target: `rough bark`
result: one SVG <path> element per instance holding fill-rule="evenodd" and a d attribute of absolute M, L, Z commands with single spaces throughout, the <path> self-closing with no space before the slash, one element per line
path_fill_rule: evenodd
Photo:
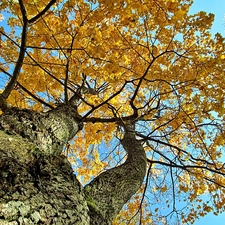
<path fill-rule="evenodd" d="M 81 119 L 72 104 L 66 104 L 47 112 L 43 113 L 39 113 L 29 110 L 20 110 L 16 108 L 12 108 L 6 111 L 0 118 L 0 225 L 35 224 L 64 224 L 95 225 L 93 224 L 109 225 L 118 213 L 122 207 L 139 188 L 144 178 L 146 167 L 146 158 L 144 150 L 140 143 L 135 138 L 134 126 L 130 124 L 125 125 L 125 135 L 121 142 L 128 155 L 126 162 L 101 174 L 83 189 L 73 173 L 71 166 L 65 157 L 61 155 L 63 147 L 82 127 Z"/>
<path fill-rule="evenodd" d="M 106 218 L 106 224 L 111 224 L 111 222 L 119 212 L 123 206 L 140 187 L 143 181 L 145 175 L 146 169 L 146 157 L 144 149 L 140 142 L 135 138 L 135 134 L 133 125 L 127 123 L 125 127 L 125 134 L 123 139 L 121 142 L 124 148 L 127 152 L 127 158 L 125 162 L 121 165 L 105 172 L 104 172 L 97 177 L 85 187 L 85 193 L 86 195 L 94 206 L 94 211 L 99 213 L 99 217 L 96 217 L 96 213 L 91 212 L 91 216 L 92 224 L 97 225 L 100 217 Z"/>
<path fill-rule="evenodd" d="M 74 175 L 70 164 L 61 154 L 64 144 L 76 134 L 81 126 L 77 115 L 68 105 L 64 105 L 56 109 L 46 113 L 38 113 L 28 110 L 20 110 L 16 108 L 12 108 L 2 115 L 0 119 L 0 127 L 1 129 L 0 138 L 0 224 L 89 224 L 88 208 L 80 184 Z"/>
<path fill-rule="evenodd" d="M 0 145 L 0 224 L 3 225 L 15 225 L 22 224 L 26 225 L 39 224 L 58 224 L 56 225 L 69 224 L 86 225 L 90 224 L 87 205 L 80 185 L 74 175 L 70 165 L 66 159 L 62 156 L 49 156 L 37 154 L 35 146 L 32 143 L 25 141 L 20 137 L 16 135 L 8 135 L 2 132 L 1 131 L 0 138 L 1 138 Z"/>

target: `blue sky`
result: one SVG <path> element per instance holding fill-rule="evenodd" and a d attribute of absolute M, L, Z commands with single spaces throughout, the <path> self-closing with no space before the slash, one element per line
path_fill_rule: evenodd
<path fill-rule="evenodd" d="M 206 11 L 215 14 L 215 20 L 213 26 L 211 30 L 213 34 L 217 33 L 218 32 L 225 36 L 225 0 L 194 0 L 194 3 L 192 7 L 190 12 L 193 13 L 200 11 Z M 211 213 L 206 216 L 201 218 L 193 224 L 196 225 L 213 225 L 211 224 L 218 225 L 224 225 L 225 223 L 225 213 L 216 216 Z"/>
<path fill-rule="evenodd" d="M 214 14 L 215 14 L 215 20 L 212 29 L 212 33 L 214 34 L 218 32 L 224 35 L 225 37 L 225 19 L 224 21 L 225 13 L 225 0 L 194 0 L 194 3 L 191 9 L 190 13 L 195 13 L 199 11 L 203 11 L 210 12 Z"/>

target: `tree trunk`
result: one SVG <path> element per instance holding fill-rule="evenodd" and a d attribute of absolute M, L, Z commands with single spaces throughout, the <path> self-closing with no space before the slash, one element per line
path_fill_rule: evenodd
<path fill-rule="evenodd" d="M 70 104 L 64 105 L 45 113 L 39 113 L 29 110 L 20 110 L 16 108 L 12 108 L 3 113 L 0 118 L 0 224 L 20 225 L 35 224 L 67 224 L 92 225 L 96 224 L 109 225 L 119 212 L 122 207 L 139 188 L 144 178 L 146 167 L 146 158 L 143 147 L 135 138 L 134 128 L 129 125 L 129 129 L 125 125 L 125 133 L 124 138 L 121 142 L 128 155 L 126 162 L 120 166 L 111 169 L 101 174 L 84 188 L 80 184 L 73 173 L 71 166 L 65 157 L 61 154 L 63 147 L 82 127 L 82 123 L 79 116 Z"/>
<path fill-rule="evenodd" d="M 0 134 L 0 145 L 0 224 L 4 225 L 31 224 L 78 224 L 86 225 L 90 224 L 88 209 L 81 186 L 74 175 L 70 165 L 64 156 L 53 156 L 39 155 L 35 153 L 35 147 L 32 143 L 24 141 L 23 139 L 16 135 L 8 135 L 2 132 Z"/>

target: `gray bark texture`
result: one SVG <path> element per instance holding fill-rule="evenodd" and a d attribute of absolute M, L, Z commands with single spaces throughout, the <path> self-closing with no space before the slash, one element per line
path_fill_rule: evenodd
<path fill-rule="evenodd" d="M 146 170 L 146 158 L 144 150 L 140 142 L 135 139 L 135 134 L 133 124 L 127 123 L 124 127 L 124 137 L 121 143 L 127 152 L 127 159 L 125 163 L 117 167 L 108 170 L 102 173 L 86 186 L 82 187 L 74 174 L 70 164 L 65 157 L 61 154 L 64 145 L 82 129 L 82 125 L 81 118 L 71 104 L 63 104 L 56 108 L 47 112 L 39 113 L 25 109 L 11 108 L 5 111 L 0 117 L 0 225 L 54 224 L 55 225 L 67 224 L 92 225 L 110 225 L 123 206 L 139 188 L 143 181 Z"/>

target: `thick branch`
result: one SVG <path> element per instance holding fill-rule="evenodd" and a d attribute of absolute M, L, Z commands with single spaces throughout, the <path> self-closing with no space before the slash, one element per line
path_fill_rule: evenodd
<path fill-rule="evenodd" d="M 14 87 L 17 81 L 18 77 L 20 73 L 21 67 L 22 67 L 25 54 L 26 48 L 26 44 L 28 25 L 29 23 L 26 15 L 26 11 L 24 6 L 22 2 L 22 0 L 19 0 L 19 3 L 23 18 L 23 28 L 22 32 L 20 49 L 19 56 L 16 65 L 14 69 L 13 74 L 11 79 L 4 90 L 2 94 L 3 99 L 7 99 Z"/>
<path fill-rule="evenodd" d="M 34 111 L 26 109 L 25 110 L 21 110 L 17 108 L 13 108 L 6 110 L 6 112 L 0 116 L 0 129 L 10 134 L 16 134 L 22 137 L 22 138 L 26 138 L 31 142 L 35 144 L 42 154 L 50 155 L 54 155 L 61 154 L 63 147 L 70 139 L 74 137 L 77 132 L 82 128 L 82 123 L 80 122 L 80 118 L 76 111 L 69 105 L 62 104 L 56 108 L 49 111 L 45 113 L 38 113 Z"/>
<path fill-rule="evenodd" d="M 99 214 L 99 218 L 105 222 L 100 224 L 111 224 L 112 221 L 119 212 L 123 206 L 140 187 L 143 181 L 146 171 L 146 157 L 144 149 L 140 142 L 135 138 L 135 133 L 134 128 L 130 124 L 126 124 L 124 128 L 125 132 L 124 137 L 121 143 L 128 154 L 125 163 L 119 166 L 106 171 L 101 174 L 85 187 L 85 191 L 87 198 L 89 198 L 93 205 L 89 205 L 91 216 L 94 215 Z M 93 220 L 92 224 L 99 224 L 98 221 Z M 94 213 L 92 210 L 94 204 L 95 208 Z"/>
<path fill-rule="evenodd" d="M 17 86 L 20 88 L 34 99 L 38 102 L 42 104 L 51 109 L 54 109 L 54 107 L 40 98 L 38 97 L 27 89 L 17 81 L 16 83 L 16 87 Z M 0 68 L 0 72 L 1 71 L 7 75 L 8 77 L 12 77 L 13 76 L 2 68 Z M 5 109 L 7 108 L 7 104 L 6 106 L 5 104 Z M 0 98 L 1 100 L 1 95 Z M 4 103 L 6 104 L 6 102 Z"/>
<path fill-rule="evenodd" d="M 56 3 L 56 0 L 51 0 L 47 5 L 40 13 L 29 20 L 29 23 L 33 23 L 34 22 L 40 18 L 49 10 L 52 5 Z"/>

